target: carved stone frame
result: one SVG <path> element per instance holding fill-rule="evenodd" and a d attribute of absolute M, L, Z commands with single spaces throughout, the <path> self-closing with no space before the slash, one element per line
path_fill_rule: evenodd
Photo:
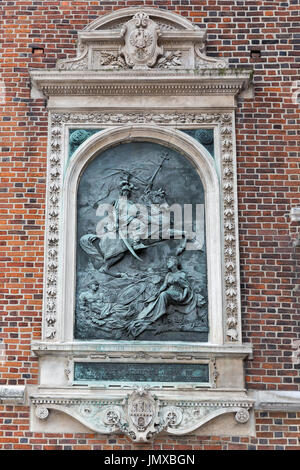
<path fill-rule="evenodd" d="M 176 114 L 160 114 L 161 122 L 164 127 L 153 126 L 153 122 L 157 123 L 157 117 L 154 122 L 148 112 L 144 124 L 140 124 L 141 114 L 130 115 L 130 122 L 134 123 L 134 117 L 140 123 L 128 125 L 128 114 L 123 114 L 124 126 L 115 128 L 114 115 L 91 113 L 85 114 L 54 114 L 51 118 L 50 160 L 48 177 L 49 189 L 47 222 L 48 226 L 45 301 L 46 310 L 44 332 L 44 339 L 54 339 L 56 335 L 56 323 L 59 323 L 59 340 L 64 341 L 72 341 L 72 328 L 65 328 L 65 316 L 70 320 L 73 316 L 73 305 L 75 253 L 71 247 L 76 246 L 74 237 L 76 219 L 75 206 L 76 190 L 79 176 L 85 164 L 95 153 L 123 140 L 146 140 L 159 142 L 165 145 L 170 145 L 184 153 L 196 164 L 205 188 L 207 211 L 206 227 L 208 243 L 208 271 L 209 297 L 214 304 L 210 310 L 210 324 L 213 329 L 210 342 L 215 345 L 230 341 L 238 344 L 241 340 L 240 301 L 239 296 L 239 270 L 236 193 L 236 176 L 234 154 L 234 113 L 214 114 Z M 219 149 L 216 156 L 216 165 L 205 148 L 192 138 L 173 128 L 178 126 L 175 121 L 175 126 L 170 124 L 170 116 L 179 123 L 180 129 L 185 128 L 180 123 L 183 118 L 187 127 L 214 126 Z M 87 128 L 91 125 L 108 129 L 90 137 L 73 155 L 69 166 L 64 174 L 68 158 L 68 129 L 78 124 L 78 116 L 81 122 L 81 127 Z M 219 229 L 219 212 L 223 205 L 221 219 L 223 226 L 223 233 Z M 59 217 L 63 210 L 63 221 L 68 230 L 59 224 Z M 58 284 L 68 283 L 59 294 L 57 288 Z M 212 287 L 212 278 L 217 295 L 213 296 Z M 213 264 L 209 254 L 214 253 Z M 214 250 L 209 244 L 213 239 Z M 118 119 L 122 120 L 122 115 L 118 114 Z M 108 116 L 111 121 L 110 126 L 107 120 Z M 223 331 L 219 327 L 223 323 Z"/>
<path fill-rule="evenodd" d="M 43 327 L 43 340 L 32 343 L 32 349 L 40 358 L 40 379 L 38 387 L 33 387 L 29 394 L 33 406 L 31 413 L 32 429 L 51 431 L 51 420 L 45 410 L 54 409 L 69 414 L 91 429 L 101 432 L 123 432 L 135 440 L 146 440 L 158 432 L 166 431 L 176 434 L 190 432 L 217 416 L 235 411 L 239 425 L 248 422 L 252 400 L 248 398 L 244 385 L 243 359 L 251 353 L 251 347 L 242 343 L 239 280 L 239 262 L 235 130 L 234 111 L 236 94 L 245 87 L 246 74 L 227 70 L 221 77 L 213 69 L 193 75 L 153 72 L 116 74 L 100 72 L 32 72 L 33 89 L 40 88 L 49 98 L 49 133 L 48 156 Z M 85 166 L 95 154 L 120 141 L 149 140 L 178 150 L 191 160 L 199 173 L 205 190 L 209 313 L 210 335 L 208 343 L 124 341 L 75 341 L 73 337 L 75 278 L 75 262 L 76 194 L 79 177 Z M 153 409 L 153 422 L 147 433 L 135 427 L 122 400 L 133 400 L 132 384 L 97 384 L 80 387 L 72 380 L 74 361 L 127 361 L 131 359 L 142 362 L 208 363 L 210 372 L 210 383 L 197 386 L 190 384 L 149 384 L 150 389 L 154 390 L 161 404 Z M 203 146 L 182 130 L 213 127 L 215 152 L 214 160 Z M 87 139 L 75 152 L 69 160 L 68 152 L 70 128 L 103 129 Z M 140 396 L 151 408 L 154 396 L 150 390 L 140 390 Z M 253 434 L 252 420 L 239 433 Z M 172 407 L 173 425 L 165 416 L 165 410 Z M 109 413 L 110 419 L 97 413 L 98 407 Z M 95 412 L 102 424 L 97 427 L 92 418 Z M 83 406 L 90 407 L 91 414 L 81 410 Z M 176 15 L 165 13 L 171 20 Z M 235 433 L 235 426 L 226 431 Z M 126 396 L 129 389 L 132 393 L 131 398 Z"/>

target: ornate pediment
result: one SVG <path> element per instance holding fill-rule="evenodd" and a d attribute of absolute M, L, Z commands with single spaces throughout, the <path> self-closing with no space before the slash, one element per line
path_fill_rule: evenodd
<path fill-rule="evenodd" d="M 144 96 L 181 95 L 229 95 L 233 97 L 248 88 L 251 71 L 245 69 L 229 67 L 226 58 L 207 57 L 206 52 L 206 31 L 178 15 L 155 8 L 142 8 L 121 9 L 101 17 L 78 33 L 77 57 L 58 60 L 54 70 L 35 70 L 31 72 L 32 84 L 32 97 L 70 96 L 79 95 L 107 96 L 140 95 Z"/>
<path fill-rule="evenodd" d="M 185 70 L 190 69 L 195 70 L 211 68 L 224 68 L 228 66 L 226 59 L 219 59 L 206 56 L 205 45 L 205 31 L 193 25 L 188 21 L 172 13 L 163 12 L 159 9 L 143 8 L 131 8 L 122 10 L 95 21 L 86 29 L 79 33 L 78 51 L 76 58 L 60 60 L 57 64 L 57 69 L 67 71 L 71 70 L 78 71 L 87 70 L 94 71 L 99 70 L 158 69 Z"/>

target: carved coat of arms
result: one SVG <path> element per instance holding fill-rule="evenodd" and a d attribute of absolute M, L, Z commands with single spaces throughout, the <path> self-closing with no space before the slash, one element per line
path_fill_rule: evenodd
<path fill-rule="evenodd" d="M 126 44 L 120 49 L 120 53 L 123 55 L 128 66 L 137 69 L 143 69 L 151 67 L 155 65 L 158 56 L 163 54 L 163 48 L 158 46 L 157 42 L 160 32 L 156 23 L 150 19 L 146 13 L 141 11 L 135 14 L 133 18 L 124 25 L 122 32 Z"/>
<path fill-rule="evenodd" d="M 137 441 L 147 441 L 151 435 L 157 433 L 156 429 L 158 422 L 158 413 L 159 403 L 151 393 L 141 388 L 134 391 L 128 398 L 127 404 L 126 408 L 127 408 L 126 412 L 130 430 L 134 432 Z"/>

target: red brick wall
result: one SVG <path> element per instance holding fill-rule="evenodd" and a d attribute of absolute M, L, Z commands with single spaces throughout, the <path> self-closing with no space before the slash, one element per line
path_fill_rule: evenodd
<path fill-rule="evenodd" d="M 291 224 L 288 216 L 290 208 L 300 204 L 298 136 L 300 106 L 292 99 L 300 88 L 299 73 L 300 53 L 298 0 L 282 1 L 215 0 L 101 1 L 1 1 L 0 84 L 0 130 L 1 170 L 0 193 L 0 337 L 5 345 L 5 362 L 0 361 L 0 384 L 37 384 L 37 361 L 30 353 L 31 340 L 40 339 L 43 277 L 43 258 L 47 127 L 47 112 L 44 101 L 30 99 L 29 70 L 36 68 L 54 68 L 57 59 L 74 56 L 77 32 L 96 18 L 114 9 L 136 5 L 144 5 L 167 9 L 187 17 L 208 31 L 208 54 L 229 57 L 230 64 L 248 66 L 254 70 L 255 99 L 240 99 L 237 111 L 238 194 L 239 200 L 242 308 L 244 340 L 253 343 L 254 358 L 247 363 L 246 378 L 249 389 L 270 390 L 299 390 L 299 365 L 292 364 L 293 340 L 299 339 L 300 323 L 299 248 L 294 247 L 293 242 L 300 230 L 299 224 Z M 261 448 L 279 446 L 286 448 L 299 448 L 299 415 L 259 413 L 257 417 L 257 439 L 193 437 L 157 439 L 154 447 L 186 449 L 193 448 Z M 29 433 L 28 408 L 0 406 L 0 448 L 132 448 L 128 440 L 97 437 L 93 435 L 44 435 Z"/>
<path fill-rule="evenodd" d="M 133 450 L 264 450 L 300 450 L 299 437 L 300 413 L 288 412 L 256 412 L 256 421 L 257 437 L 180 436 L 165 436 L 156 438 L 154 442 L 149 444 L 134 444 L 126 437 L 122 437 L 98 435 L 92 433 L 86 434 L 75 434 L 67 433 L 61 434 L 35 433 L 29 432 L 29 415 L 27 407 L 0 406 L 0 450 Z"/>

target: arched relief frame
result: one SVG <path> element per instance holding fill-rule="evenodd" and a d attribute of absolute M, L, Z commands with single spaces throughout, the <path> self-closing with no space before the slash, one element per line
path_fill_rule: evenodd
<path fill-rule="evenodd" d="M 127 125 L 100 132 L 91 137 L 79 147 L 72 157 L 65 174 L 63 190 L 63 219 L 67 228 L 64 232 L 61 255 L 62 289 L 60 295 L 61 303 L 57 310 L 62 312 L 61 319 L 62 324 L 60 329 L 62 334 L 62 341 L 73 341 L 73 330 L 75 306 L 75 295 L 74 274 L 76 270 L 76 249 L 77 245 L 76 234 L 77 189 L 82 172 L 95 155 L 110 147 L 122 142 L 137 141 L 149 141 L 173 148 L 190 160 L 196 169 L 203 184 L 205 193 L 206 220 L 207 262 L 209 321 L 210 328 L 209 341 L 213 344 L 222 344 L 224 332 L 221 326 L 223 322 L 222 317 L 222 274 L 221 251 L 219 182 L 213 159 L 205 148 L 194 139 L 184 134 L 179 130 L 163 128 L 151 125 L 135 125 Z M 130 350 L 139 349 L 147 350 L 147 341 L 130 341 Z M 180 351 L 180 344 L 169 344 L 168 348 Z M 107 343 L 103 340 L 103 346 Z M 123 340 L 123 347 L 126 348 Z"/>
<path fill-rule="evenodd" d="M 64 293 L 57 287 L 63 285 L 65 274 L 60 274 L 66 246 L 66 237 L 70 230 L 64 228 L 68 213 L 61 217 L 63 206 L 62 201 L 69 192 L 64 189 L 75 163 L 83 158 L 84 151 L 89 159 L 99 143 L 99 149 L 108 147 L 111 143 L 108 136 L 117 130 L 108 130 L 115 127 L 116 121 L 126 129 L 146 129 L 161 121 L 156 129 L 161 142 L 167 145 L 175 139 L 180 150 L 181 143 L 187 150 L 186 156 L 190 159 L 189 152 L 194 155 L 194 162 L 201 158 L 205 165 L 214 175 L 214 186 L 218 179 L 219 210 L 216 224 L 221 224 L 217 248 L 220 263 L 221 281 L 217 281 L 219 285 L 218 296 L 223 301 L 218 301 L 218 312 L 210 313 L 212 332 L 210 339 L 210 344 L 241 344 L 241 332 L 239 286 L 239 268 L 237 218 L 234 117 L 232 113 L 148 113 L 143 116 L 139 113 L 53 113 L 50 122 L 49 163 L 48 220 L 48 234 L 46 242 L 46 250 L 47 256 L 45 282 L 43 338 L 48 341 L 72 341 L 72 335 L 69 319 L 74 315 L 69 313 L 67 324 L 64 318 Z M 214 127 L 216 155 L 214 161 L 204 147 L 178 129 Z M 68 155 L 68 144 L 69 128 L 97 128 L 108 129 L 94 135 L 81 145 L 73 155 L 67 169 Z M 69 197 L 75 197 L 74 180 Z M 74 286 L 74 272 L 67 274 Z M 205 186 L 205 176 L 200 168 L 200 175 Z M 218 318 L 219 322 L 214 322 L 214 318 Z"/>

